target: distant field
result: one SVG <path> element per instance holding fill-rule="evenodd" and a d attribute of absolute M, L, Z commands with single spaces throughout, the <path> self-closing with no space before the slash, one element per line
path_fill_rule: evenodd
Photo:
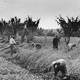
<path fill-rule="evenodd" d="M 36 42 L 44 44 L 47 43 L 45 44 L 51 45 L 53 40 L 53 37 L 46 37 L 46 41 L 45 38 L 45 36 L 35 36 L 34 42 Z"/>
<path fill-rule="evenodd" d="M 47 42 L 45 42 L 45 36 L 35 36 L 34 42 L 38 42 L 43 44 L 46 43 L 49 45 L 51 45 L 54 37 L 48 37 L 47 35 Z M 76 37 L 71 37 L 70 39 L 70 43 L 77 43 L 80 39 L 80 38 Z M 64 38 L 61 38 L 60 42 L 62 43 L 66 43 L 65 42 Z"/>
<path fill-rule="evenodd" d="M 37 43 L 42 43 L 43 44 L 48 43 L 46 44 L 51 45 L 54 37 L 47 36 L 46 38 L 47 40 L 45 43 L 45 36 L 35 36 L 35 39 L 33 41 Z M 71 37 L 70 39 L 70 43 L 75 43 L 79 41 L 80 39 L 80 38 L 76 37 Z M 65 43 L 64 38 L 61 38 L 61 41 L 60 39 L 61 43 Z M 19 40 L 20 42 L 21 37 L 19 36 L 17 36 L 17 40 Z"/>

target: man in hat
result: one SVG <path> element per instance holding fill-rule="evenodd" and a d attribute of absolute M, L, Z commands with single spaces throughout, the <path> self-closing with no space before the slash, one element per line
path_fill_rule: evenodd
<path fill-rule="evenodd" d="M 58 46 L 59 40 L 57 36 L 56 35 L 53 39 L 53 48 L 58 50 Z"/>
<path fill-rule="evenodd" d="M 9 42 L 10 44 L 11 56 L 14 52 L 14 44 L 16 46 L 15 36 L 11 36 L 10 41 Z"/>

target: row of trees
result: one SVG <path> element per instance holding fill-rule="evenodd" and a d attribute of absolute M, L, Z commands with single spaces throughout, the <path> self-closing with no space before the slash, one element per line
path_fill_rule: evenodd
<path fill-rule="evenodd" d="M 9 41 L 10 35 L 15 35 L 15 37 L 17 33 L 21 31 L 22 40 L 21 38 L 22 42 L 23 41 L 25 36 L 26 36 L 32 33 L 36 32 L 38 35 L 38 36 L 42 36 L 43 35 L 44 37 L 45 33 L 45 29 L 40 28 L 38 27 L 40 19 L 40 18 L 35 21 L 32 20 L 32 17 L 27 16 L 29 17 L 27 18 L 26 19 L 23 23 L 21 23 L 21 19 L 16 17 L 12 18 L 8 21 L 6 21 L 2 19 L 0 22 L 0 32 L 4 39 L 5 34 L 8 38 Z M 64 36 L 65 37 L 65 41 L 68 46 L 70 39 L 71 36 L 79 36 L 80 30 L 80 20 L 78 15 L 76 18 L 72 17 L 69 18 L 67 15 L 67 20 L 65 19 L 60 15 L 59 14 L 59 18 L 58 16 L 56 22 L 59 23 L 57 24 L 61 26 L 61 29 L 57 29 L 57 31 L 59 34 L 57 35 Z M 48 36 L 54 36 L 56 33 L 51 29 L 52 30 L 47 30 L 49 31 L 45 34 Z M 23 27 L 27 26 L 26 27 L 26 28 Z"/>
<path fill-rule="evenodd" d="M 16 35 L 20 30 L 22 33 L 22 41 L 23 39 L 25 36 L 25 35 L 29 35 L 29 33 L 32 33 L 37 30 L 39 23 L 40 19 L 39 19 L 35 21 L 33 21 L 31 17 L 27 16 L 29 17 L 27 18 L 26 19 L 23 23 L 21 23 L 21 19 L 16 17 L 12 18 L 8 21 L 6 21 L 2 19 L 0 22 L 0 32 L 3 38 L 5 37 L 3 36 L 7 36 L 8 37 L 8 41 L 11 35 L 15 35 L 16 37 Z M 27 26 L 26 27 L 26 28 L 23 27 Z"/>
<path fill-rule="evenodd" d="M 23 38 L 24 36 L 29 34 L 30 32 L 33 33 L 34 33 L 35 31 L 36 35 L 40 36 L 44 36 L 45 34 L 44 31 L 46 30 L 38 27 L 40 19 L 39 19 L 35 21 L 32 20 L 32 17 L 27 16 L 29 17 L 27 18 L 26 19 L 23 23 L 21 23 L 21 19 L 16 17 L 12 18 L 8 21 L 6 21 L 2 19 L 0 22 L 0 33 L 3 37 L 3 35 L 7 35 L 9 39 L 10 34 L 11 35 L 15 35 L 15 37 L 17 33 L 20 32 L 19 35 L 20 33 Z M 55 33 L 53 33 L 53 29 L 49 30 L 47 30 L 47 34 L 45 35 L 49 36 L 54 36 Z M 23 26 L 27 26 L 27 30 L 23 28 L 25 27 Z M 23 31 L 23 29 L 24 29 L 24 30 Z M 23 34 L 22 35 L 22 33 L 23 33 Z"/>

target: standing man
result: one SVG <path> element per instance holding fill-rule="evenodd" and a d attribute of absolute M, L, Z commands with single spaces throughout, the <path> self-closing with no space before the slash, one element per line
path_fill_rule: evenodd
<path fill-rule="evenodd" d="M 57 36 L 56 35 L 53 39 L 53 48 L 58 50 L 58 46 L 59 40 Z"/>
<path fill-rule="evenodd" d="M 16 46 L 15 36 L 11 36 L 10 41 L 9 42 L 10 44 L 11 56 L 14 52 L 14 44 Z"/>

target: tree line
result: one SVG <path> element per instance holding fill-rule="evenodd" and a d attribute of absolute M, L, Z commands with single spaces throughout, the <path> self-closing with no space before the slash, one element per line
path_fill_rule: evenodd
<path fill-rule="evenodd" d="M 39 25 L 40 19 L 42 18 L 40 18 L 35 21 L 32 20 L 32 17 L 28 16 L 24 22 L 21 22 L 21 18 L 17 18 L 16 16 L 13 18 L 12 18 L 9 20 L 8 21 L 1 19 L 0 24 L 0 33 L 3 39 L 4 39 L 4 38 L 6 35 L 9 41 L 10 35 L 15 35 L 15 37 L 18 32 L 20 34 L 22 38 L 20 39 L 23 41 L 25 36 L 30 35 L 32 32 L 32 34 L 35 33 L 35 35 L 42 36 L 43 36 L 46 34 L 44 33 L 45 31 L 46 30 L 38 27 Z M 66 44 L 69 44 L 70 40 L 70 37 L 76 37 L 74 36 L 80 37 L 80 33 L 79 35 L 80 31 L 80 20 L 79 16 L 78 16 L 74 18 L 75 17 L 70 17 L 66 16 L 67 20 L 65 19 L 60 15 L 58 16 L 60 17 L 56 17 L 56 21 L 61 27 L 62 28 L 58 29 L 57 30 L 58 33 L 53 32 L 53 29 L 47 31 L 46 36 L 55 36 L 56 34 L 60 36 L 65 37 L 65 40 Z M 27 26 L 27 27 L 25 30 L 24 27 Z"/>
<path fill-rule="evenodd" d="M 39 29 L 38 25 L 39 27 L 40 18 L 35 21 L 32 20 L 32 17 L 28 16 L 25 21 L 21 22 L 21 18 L 19 18 L 16 16 L 7 21 L 2 19 L 0 21 L 0 35 L 2 36 L 3 40 L 6 35 L 9 41 L 11 35 L 12 35 L 16 36 L 17 32 L 19 34 L 21 34 L 19 35 L 23 37 L 20 39 L 24 40 L 24 37 L 30 34 L 30 33 L 34 33 L 34 35 L 40 36 L 44 36 L 45 34 L 44 31 L 46 30 L 40 27 Z M 45 35 L 50 36 L 54 36 L 56 34 L 52 32 L 54 31 L 51 29 L 52 30 L 47 30 L 47 34 Z M 24 27 L 27 26 L 27 27 L 25 30 Z"/>
<path fill-rule="evenodd" d="M 8 21 L 1 19 L 0 24 L 0 33 L 3 39 L 6 35 L 7 36 L 9 41 L 10 36 L 13 35 L 16 37 L 16 34 L 20 31 L 22 31 L 22 38 L 24 38 L 24 36 L 30 33 L 32 33 L 37 30 L 39 24 L 40 18 L 35 21 L 32 20 L 32 17 L 28 16 L 28 18 L 25 18 L 27 19 L 23 22 L 21 22 L 21 19 L 16 17 L 16 16 L 13 18 L 12 18 L 9 20 Z M 24 26 L 26 26 L 26 29 L 24 29 Z M 27 32 L 27 33 L 26 34 L 26 32 Z"/>

